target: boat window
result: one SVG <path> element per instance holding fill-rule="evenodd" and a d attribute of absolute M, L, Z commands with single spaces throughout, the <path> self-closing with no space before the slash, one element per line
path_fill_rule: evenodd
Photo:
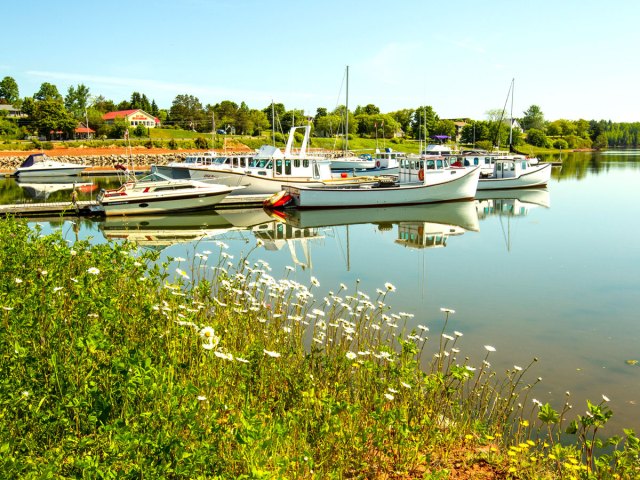
<path fill-rule="evenodd" d="M 287 159 L 286 161 L 285 159 L 285 175 L 291 175 L 291 160 Z"/>
<path fill-rule="evenodd" d="M 479 166 L 479 161 L 478 157 L 474 157 L 474 162 L 473 164 L 477 166 L 478 164 Z"/>
<path fill-rule="evenodd" d="M 426 163 L 426 169 L 435 169 L 435 164 L 433 160 L 428 160 Z"/>
<path fill-rule="evenodd" d="M 522 161 L 521 168 L 524 170 L 528 169 L 527 168 L 527 163 L 526 161 Z"/>
<path fill-rule="evenodd" d="M 436 161 L 437 169 L 442 169 L 443 167 L 443 162 L 442 160 L 438 160 Z"/>
<path fill-rule="evenodd" d="M 309 166 L 309 161 L 308 159 L 304 159 L 303 162 L 303 166 L 304 168 L 308 168 Z"/>
<path fill-rule="evenodd" d="M 276 169 L 276 174 L 281 175 L 282 173 L 282 160 L 278 159 L 280 160 L 276 160 L 276 166 L 275 171 Z"/>
<path fill-rule="evenodd" d="M 319 167 L 317 163 L 315 161 L 313 164 L 313 177 L 315 178 L 319 178 L 320 176 Z M 307 160 L 306 160 L 307 162 L 309 161 Z"/>
<path fill-rule="evenodd" d="M 295 168 L 299 168 L 300 166 L 300 161 L 299 159 L 295 159 L 294 162 L 294 166 Z"/>

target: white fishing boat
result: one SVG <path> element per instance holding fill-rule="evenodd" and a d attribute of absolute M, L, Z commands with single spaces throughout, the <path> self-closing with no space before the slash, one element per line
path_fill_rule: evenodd
<path fill-rule="evenodd" d="M 478 183 L 478 190 L 515 189 L 519 188 L 542 187 L 546 185 L 550 181 L 552 164 L 546 163 L 532 165 L 525 156 L 518 155 L 495 157 L 492 174 L 485 177 L 481 177 Z"/>
<path fill-rule="evenodd" d="M 307 150 L 311 126 L 293 126 L 290 131 L 284 153 L 274 146 L 266 145 L 260 148 L 251 161 L 245 168 L 213 168 L 193 167 L 189 169 L 192 178 L 209 182 L 217 182 L 232 186 L 246 186 L 242 194 L 252 195 L 262 194 L 266 195 L 278 192 L 286 185 L 323 185 L 328 183 L 354 182 L 363 180 L 349 179 L 335 179 L 332 174 L 329 160 L 320 156 L 308 155 Z M 304 135 L 301 146 L 295 152 L 294 145 L 295 132 L 299 129 L 304 129 Z"/>
<path fill-rule="evenodd" d="M 154 172 L 139 179 L 130 175 L 120 188 L 109 190 L 101 190 L 97 198 L 101 211 L 108 216 L 113 215 L 126 215 L 149 214 L 164 212 L 191 211 L 210 209 L 224 199 L 228 194 L 242 187 L 233 187 L 217 184 L 210 184 L 193 180 L 179 179 L 172 179 L 157 172 Z"/>
<path fill-rule="evenodd" d="M 289 205 L 301 208 L 325 208 L 416 204 L 470 199 L 475 196 L 480 172 L 478 167 L 460 168 L 450 167 L 446 159 L 442 158 L 427 159 L 408 157 L 400 161 L 398 180 L 388 177 L 380 177 L 377 182 L 366 184 L 326 185 L 318 186 L 285 186 L 283 198 L 289 200 Z M 268 200 L 265 204 L 275 203 Z"/>
<path fill-rule="evenodd" d="M 30 154 L 25 161 L 15 170 L 14 175 L 20 178 L 37 177 L 71 176 L 80 174 L 85 168 L 89 167 L 89 165 L 57 161 L 52 159 L 43 153 Z"/>
<path fill-rule="evenodd" d="M 176 161 L 170 162 L 165 165 L 155 165 L 154 167 L 155 171 L 172 178 L 189 178 L 189 167 L 196 166 L 209 166 L 215 163 L 219 158 L 218 152 L 212 151 L 207 151 L 205 152 L 197 152 L 188 154 L 182 161 Z"/>

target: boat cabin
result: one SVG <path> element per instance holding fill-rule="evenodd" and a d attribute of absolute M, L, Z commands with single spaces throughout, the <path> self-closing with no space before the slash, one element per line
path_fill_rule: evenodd
<path fill-rule="evenodd" d="M 433 172 L 441 172 L 444 170 L 452 168 L 447 157 L 421 157 L 409 156 L 404 158 L 400 159 L 399 168 L 399 175 L 398 179 L 400 183 L 423 182 L 425 176 Z"/>
<path fill-rule="evenodd" d="M 526 173 L 531 166 L 525 157 L 510 157 L 502 158 L 498 157 L 494 159 L 494 167 L 491 178 L 517 178 Z"/>
<path fill-rule="evenodd" d="M 406 157 L 406 154 L 403 152 L 397 152 L 390 148 L 385 148 L 384 153 L 377 149 L 374 158 L 376 162 L 376 168 L 394 168 L 398 166 L 400 160 Z"/>

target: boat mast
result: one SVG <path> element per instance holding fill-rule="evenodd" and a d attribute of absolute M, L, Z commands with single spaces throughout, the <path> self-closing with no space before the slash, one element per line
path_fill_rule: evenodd
<path fill-rule="evenodd" d="M 275 148 L 275 112 L 273 98 L 272 100 L 272 143 Z"/>
<path fill-rule="evenodd" d="M 512 143 L 513 121 L 513 106 L 514 84 L 514 78 L 512 78 L 511 91 L 511 97 L 510 118 L 510 128 L 509 141 L 510 151 L 512 147 Z"/>
<path fill-rule="evenodd" d="M 346 69 L 346 111 L 345 116 L 346 114 L 345 129 L 345 158 L 347 155 L 348 147 L 349 113 L 348 103 L 349 93 L 349 67 L 347 64 Z"/>

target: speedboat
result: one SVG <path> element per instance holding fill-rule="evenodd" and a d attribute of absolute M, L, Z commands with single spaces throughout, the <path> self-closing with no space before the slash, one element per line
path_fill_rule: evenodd
<path fill-rule="evenodd" d="M 80 174 L 83 170 L 89 166 L 74 163 L 57 161 L 52 159 L 43 153 L 30 154 L 25 161 L 15 170 L 14 175 L 21 178 L 32 177 L 67 176 Z"/>
<path fill-rule="evenodd" d="M 97 198 L 98 203 L 105 215 L 123 215 L 150 214 L 162 212 L 194 211 L 210 209 L 224 199 L 229 193 L 244 187 L 233 187 L 217 184 L 213 184 L 192 180 L 170 178 L 157 172 L 154 172 L 139 179 L 131 175 L 118 189 L 101 190 Z"/>

